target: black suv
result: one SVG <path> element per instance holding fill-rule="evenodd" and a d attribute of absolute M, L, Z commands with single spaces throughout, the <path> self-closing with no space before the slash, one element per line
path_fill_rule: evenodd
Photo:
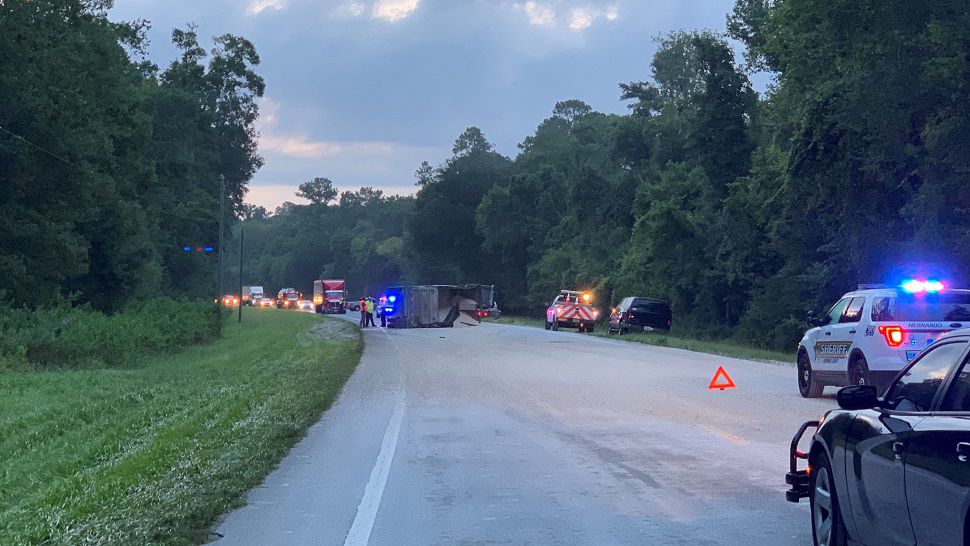
<path fill-rule="evenodd" d="M 656 299 L 635 296 L 625 298 L 612 310 L 608 327 L 608 332 L 622 334 L 654 330 L 669 331 L 672 323 L 672 316 L 670 306 L 667 302 Z"/>
<path fill-rule="evenodd" d="M 840 409 L 830 410 L 821 420 L 804 423 L 792 441 L 786 482 L 791 486 L 785 497 L 794 503 L 808 496 L 815 544 L 833 546 L 856 544 L 875 546 L 902 544 L 970 544 L 970 329 L 956 330 L 933 343 L 898 375 L 883 398 L 878 398 L 875 386 L 866 385 L 841 388 L 837 397 Z M 808 452 L 798 450 L 799 440 L 806 430 L 816 428 Z M 798 470 L 797 459 L 807 460 L 808 467 Z"/>

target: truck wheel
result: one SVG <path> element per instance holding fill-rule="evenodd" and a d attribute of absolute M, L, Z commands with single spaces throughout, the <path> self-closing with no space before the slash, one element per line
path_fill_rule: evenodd
<path fill-rule="evenodd" d="M 828 458 L 824 453 L 820 453 L 812 462 L 813 471 L 810 476 L 810 506 L 812 517 L 812 525 L 814 544 L 829 546 L 845 546 L 847 542 L 847 532 L 841 515 L 840 504 L 835 485 L 836 481 Z"/>
<path fill-rule="evenodd" d="M 798 356 L 797 363 L 798 388 L 802 397 L 807 398 L 816 398 L 820 397 L 825 386 L 817 380 L 813 371 L 808 357 L 806 353 L 800 352 Z"/>
<path fill-rule="evenodd" d="M 550 330 L 551 328 L 551 324 L 547 319 L 545 322 L 545 330 Z"/>
<path fill-rule="evenodd" d="M 868 368 L 867 362 L 864 356 L 860 355 L 850 364 L 848 371 L 848 376 L 850 385 L 873 385 Z"/>
<path fill-rule="evenodd" d="M 551 330 L 554 331 L 558 331 L 559 329 L 559 323 L 558 319 L 554 319 L 552 322 L 551 326 Z"/>
<path fill-rule="evenodd" d="M 588 333 L 593 333 L 595 329 L 595 325 L 593 324 L 589 324 L 588 326 L 587 324 L 586 331 Z"/>

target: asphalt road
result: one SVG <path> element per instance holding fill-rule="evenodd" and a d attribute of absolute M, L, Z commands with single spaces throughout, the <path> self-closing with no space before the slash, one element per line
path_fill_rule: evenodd
<path fill-rule="evenodd" d="M 423 330 L 365 329 L 365 352 L 359 367 L 334 406 L 249 498 L 247 506 L 229 515 L 214 531 L 225 537 L 218 544 L 389 544 L 812 544 L 807 503 L 793 504 L 784 501 L 788 443 L 798 425 L 835 405 L 833 399 L 805 400 L 798 395 L 792 367 L 525 327 L 486 324 L 478 328 Z M 734 390 L 708 391 L 708 383 L 722 364 L 737 384 Z"/>

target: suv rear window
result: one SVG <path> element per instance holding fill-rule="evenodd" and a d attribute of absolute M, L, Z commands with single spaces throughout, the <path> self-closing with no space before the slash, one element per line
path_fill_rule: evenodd
<path fill-rule="evenodd" d="M 874 299 L 871 314 L 872 321 L 903 321 L 907 322 L 922 321 L 970 321 L 970 293 L 961 293 L 945 292 L 940 294 L 928 294 L 917 297 L 878 297 Z"/>
<path fill-rule="evenodd" d="M 663 302 L 647 300 L 635 300 L 632 306 L 632 310 L 636 312 L 646 312 L 664 316 L 669 315 L 671 311 L 669 305 Z"/>

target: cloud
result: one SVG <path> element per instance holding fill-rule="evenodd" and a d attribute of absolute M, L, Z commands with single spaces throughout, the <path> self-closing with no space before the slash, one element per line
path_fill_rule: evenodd
<path fill-rule="evenodd" d="M 264 96 L 258 100 L 259 112 L 259 117 L 256 124 L 261 128 L 271 127 L 276 124 L 278 120 L 278 116 L 281 104 L 273 100 L 268 96 Z"/>
<path fill-rule="evenodd" d="M 250 0 L 245 12 L 249 15 L 257 15 L 268 9 L 279 11 L 285 9 L 287 0 Z"/>
<path fill-rule="evenodd" d="M 350 2 L 345 2 L 337 6 L 331 14 L 335 17 L 344 19 L 347 18 L 355 18 L 363 16 L 367 10 L 365 3 L 357 1 L 348 1 Z"/>
<path fill-rule="evenodd" d="M 556 14 L 552 7 L 548 5 L 533 1 L 528 1 L 523 4 L 517 4 L 516 8 L 524 11 L 528 19 L 530 25 L 539 26 L 555 26 L 556 22 Z"/>
<path fill-rule="evenodd" d="M 276 152 L 289 157 L 312 159 L 337 155 L 344 150 L 339 144 L 319 141 L 312 141 L 304 136 L 289 137 L 269 136 L 261 136 L 259 140 L 259 147 L 261 151 L 267 151 Z"/>
<path fill-rule="evenodd" d="M 260 135 L 258 140 L 260 150 L 264 152 L 274 152 L 285 156 L 306 159 L 316 159 L 350 153 L 356 154 L 385 155 L 393 152 L 393 145 L 385 142 L 349 142 L 317 141 L 303 135 L 281 135 L 276 129 L 282 105 L 268 96 L 264 96 L 259 101 L 260 116 L 257 121 L 257 128 Z"/>
<path fill-rule="evenodd" d="M 619 9 L 616 4 L 605 7 L 592 4 L 586 4 L 578 5 L 567 0 L 550 0 L 542 1 L 531 0 L 524 2 L 513 3 L 511 8 L 525 14 L 530 25 L 535 26 L 557 27 L 560 20 L 568 20 L 568 28 L 576 33 L 589 28 L 598 19 L 603 19 L 611 22 L 619 18 Z"/>
<path fill-rule="evenodd" d="M 603 18 L 611 22 L 617 19 L 619 15 L 619 11 L 616 5 L 603 9 L 588 6 L 586 7 L 576 7 L 571 10 L 569 22 L 569 28 L 574 31 L 581 31 L 591 26 L 596 19 Z"/>
<path fill-rule="evenodd" d="M 421 0 L 377 0 L 373 1 L 347 0 L 339 4 L 331 13 L 331 16 L 338 19 L 347 19 L 360 18 L 368 15 L 373 19 L 378 19 L 393 23 L 398 22 L 410 16 L 419 6 Z"/>
<path fill-rule="evenodd" d="M 378 0 L 373 4 L 371 14 L 373 18 L 383 19 L 390 22 L 397 22 L 406 18 L 412 14 L 419 6 L 420 0 Z"/>

